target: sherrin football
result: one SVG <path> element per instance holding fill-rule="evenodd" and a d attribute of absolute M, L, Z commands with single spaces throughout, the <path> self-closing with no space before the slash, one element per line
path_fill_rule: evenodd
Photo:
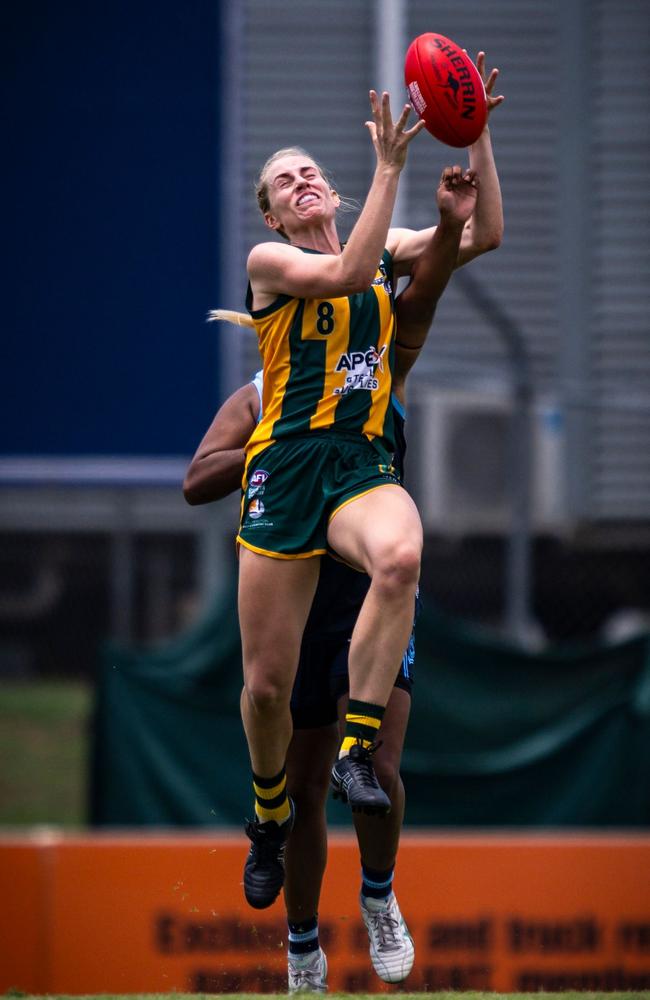
<path fill-rule="evenodd" d="M 453 147 L 465 147 L 474 143 L 483 130 L 487 119 L 487 99 L 481 75 L 465 51 L 448 38 L 437 33 L 426 33 L 414 38 L 407 51 L 405 61 L 405 80 L 410 102 L 430 133 L 441 142 Z"/>

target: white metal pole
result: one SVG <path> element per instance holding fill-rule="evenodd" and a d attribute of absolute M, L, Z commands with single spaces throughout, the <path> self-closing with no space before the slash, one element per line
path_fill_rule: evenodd
<path fill-rule="evenodd" d="M 379 92 L 385 90 L 390 94 L 393 117 L 398 117 L 407 98 L 404 76 L 404 59 L 408 43 L 406 17 L 406 0 L 376 0 L 375 5 L 375 75 L 371 86 Z M 405 226 L 407 215 L 407 180 L 405 170 L 400 177 L 398 194 L 392 221 L 392 226 Z"/>

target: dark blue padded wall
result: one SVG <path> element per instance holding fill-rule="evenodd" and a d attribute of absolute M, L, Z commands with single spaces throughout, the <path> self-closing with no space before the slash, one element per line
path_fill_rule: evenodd
<path fill-rule="evenodd" d="M 219 0 L 147 0 L 141 3 L 90 4 L 79 0 L 13 0 L 1 6 L 4 151 L 0 160 L 4 198 L 2 363 L 0 367 L 0 454 L 191 454 L 217 403 L 217 338 L 204 321 L 206 311 L 220 301 L 217 263 L 220 10 Z"/>

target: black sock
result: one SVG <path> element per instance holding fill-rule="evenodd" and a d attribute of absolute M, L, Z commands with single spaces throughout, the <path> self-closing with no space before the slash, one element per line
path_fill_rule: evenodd
<path fill-rule="evenodd" d="M 288 921 L 289 935 L 289 955 L 294 958 L 306 955 L 319 949 L 318 922 L 317 914 L 316 916 L 297 922 Z"/>
<path fill-rule="evenodd" d="M 376 870 L 369 868 L 362 863 L 362 882 L 361 893 L 365 898 L 383 899 L 387 899 L 392 891 L 392 886 L 394 871 L 394 866 L 385 871 Z"/>

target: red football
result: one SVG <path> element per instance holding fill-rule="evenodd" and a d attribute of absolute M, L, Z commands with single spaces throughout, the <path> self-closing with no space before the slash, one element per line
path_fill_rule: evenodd
<path fill-rule="evenodd" d="M 487 118 L 487 102 L 484 84 L 476 67 L 464 50 L 449 39 L 436 33 L 425 33 L 415 38 L 408 48 L 405 60 L 405 79 L 410 102 L 430 133 L 442 142 L 452 147 L 465 147 L 475 142 L 484 128 Z"/>

